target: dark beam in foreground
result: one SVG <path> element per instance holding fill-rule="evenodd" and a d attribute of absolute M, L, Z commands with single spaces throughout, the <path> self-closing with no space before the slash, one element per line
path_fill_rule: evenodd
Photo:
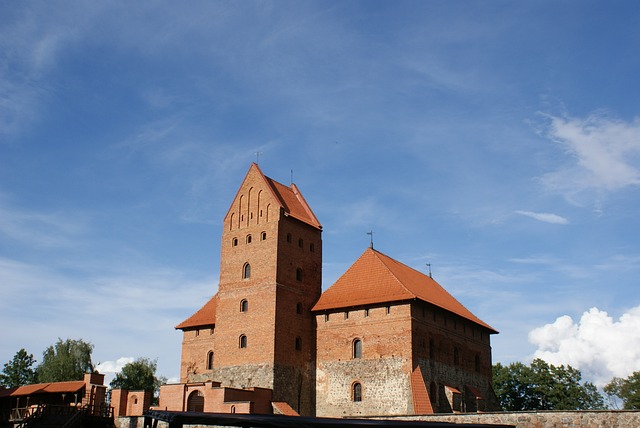
<path fill-rule="evenodd" d="M 168 422 L 170 428 L 181 428 L 185 425 L 207 425 L 240 427 L 273 428 L 279 427 L 290 428 L 330 428 L 347 427 L 370 428 L 402 428 L 435 427 L 452 428 L 456 427 L 467 428 L 514 428 L 514 425 L 484 424 L 462 424 L 443 422 L 415 421 L 383 420 L 361 419 L 323 418 L 261 414 L 240 414 L 185 412 L 177 412 L 149 410 L 144 413 L 144 428 L 156 428 L 158 421 Z"/>

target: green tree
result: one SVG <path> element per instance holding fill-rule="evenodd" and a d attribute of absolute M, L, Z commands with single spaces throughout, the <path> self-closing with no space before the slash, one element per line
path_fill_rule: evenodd
<path fill-rule="evenodd" d="M 117 389 L 136 390 L 142 390 L 149 391 L 153 394 L 153 398 L 152 402 L 154 402 L 158 395 L 160 385 L 166 382 L 165 378 L 156 376 L 157 361 L 146 358 L 138 358 L 135 361 L 125 364 L 122 369 L 114 378 L 110 383 L 111 388 Z"/>
<path fill-rule="evenodd" d="M 93 348 L 92 344 L 85 342 L 81 339 L 77 340 L 68 339 L 64 341 L 59 338 L 57 343 L 48 347 L 43 353 L 43 360 L 36 370 L 37 376 L 39 382 L 56 382 L 76 380 L 81 380 L 85 374 L 93 371 L 94 367 L 91 358 Z"/>
<path fill-rule="evenodd" d="M 604 391 L 609 397 L 616 396 L 623 400 L 623 408 L 626 410 L 635 410 L 640 409 L 640 371 L 636 371 L 625 379 L 617 377 L 613 378 L 611 382 L 604 387 Z"/>
<path fill-rule="evenodd" d="M 11 388 L 34 383 L 36 382 L 36 373 L 33 367 L 35 360 L 32 354 L 28 354 L 25 349 L 20 349 L 15 355 L 11 361 L 5 364 L 2 373 L 0 373 L 0 386 Z"/>
<path fill-rule="evenodd" d="M 530 410 L 573 410 L 604 409 L 604 401 L 594 385 L 589 382 L 582 383 L 582 377 L 580 371 L 570 366 L 554 366 L 540 359 L 534 359 L 530 366 L 517 362 L 504 367 L 499 363 L 493 366 L 493 387 L 502 408 L 509 411 Z"/>

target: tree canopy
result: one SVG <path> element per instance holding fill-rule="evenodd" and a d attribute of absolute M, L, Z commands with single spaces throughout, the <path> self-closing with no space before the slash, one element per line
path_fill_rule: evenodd
<path fill-rule="evenodd" d="M 493 387 L 502 408 L 508 411 L 533 410 L 577 410 L 604 409 L 604 400 L 593 383 L 587 382 L 581 383 L 582 377 L 580 371 L 568 365 L 554 366 L 540 359 L 534 359 L 529 367 L 519 362 L 504 366 L 499 363 L 493 366 Z"/>
<path fill-rule="evenodd" d="M 36 382 L 36 371 L 32 368 L 36 361 L 32 354 L 28 354 L 26 350 L 23 348 L 18 351 L 10 362 L 4 364 L 3 370 L 0 374 L 0 386 L 11 388 L 34 383 Z"/>
<path fill-rule="evenodd" d="M 76 380 L 82 380 L 85 373 L 93 372 L 94 367 L 91 358 L 93 348 L 92 344 L 85 342 L 81 339 L 77 340 L 68 339 L 64 341 L 59 338 L 57 343 L 48 347 L 43 353 L 43 360 L 36 370 L 37 376 L 39 382 L 56 382 Z"/>
<path fill-rule="evenodd" d="M 604 387 L 605 393 L 610 396 L 616 396 L 623 400 L 623 408 L 626 410 L 635 410 L 640 409 L 640 371 L 636 371 L 625 379 L 617 377 L 613 378 L 611 382 Z"/>
<path fill-rule="evenodd" d="M 135 361 L 125 364 L 122 369 L 114 378 L 110 383 L 111 388 L 117 389 L 138 390 L 145 390 L 153 393 L 154 400 L 157 397 L 160 385 L 166 381 L 164 378 L 160 378 L 156 377 L 157 361 L 146 358 L 138 358 Z"/>

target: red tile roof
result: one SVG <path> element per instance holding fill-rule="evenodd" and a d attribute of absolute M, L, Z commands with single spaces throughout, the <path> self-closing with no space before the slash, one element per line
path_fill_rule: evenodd
<path fill-rule="evenodd" d="M 0 397 L 15 396 L 24 396 L 47 393 L 74 393 L 85 387 L 85 381 L 68 381 L 66 382 L 44 383 L 26 385 L 14 388 L 0 390 Z"/>
<path fill-rule="evenodd" d="M 283 208 L 286 214 L 319 229 L 323 229 L 315 215 L 295 184 L 287 186 L 276 181 L 264 175 L 256 163 L 252 163 L 246 177 L 253 173 L 257 173 L 264 180 L 267 189 L 272 195 L 280 207 Z"/>
<path fill-rule="evenodd" d="M 493 333 L 497 331 L 474 315 L 434 280 L 430 277 L 391 258 L 369 247 L 352 266 L 329 288 L 323 293 L 312 310 L 317 311 L 386 303 L 416 299 L 427 302 L 460 316 L 488 329 Z"/>
<path fill-rule="evenodd" d="M 176 326 L 175 329 L 184 329 L 211 325 L 215 325 L 216 317 L 217 297 L 217 293 L 201 308 L 196 312 L 184 321 Z"/>
<path fill-rule="evenodd" d="M 272 402 L 272 406 L 274 411 L 274 414 L 277 414 L 289 416 L 299 416 L 299 414 L 286 402 Z"/>
<path fill-rule="evenodd" d="M 430 414 L 434 413 L 430 398 L 424 380 L 420 367 L 418 365 L 411 374 L 411 383 L 414 412 L 417 415 Z"/>

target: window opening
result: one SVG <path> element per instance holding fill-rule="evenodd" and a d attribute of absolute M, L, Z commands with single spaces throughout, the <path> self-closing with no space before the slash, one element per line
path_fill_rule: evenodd
<path fill-rule="evenodd" d="M 234 237 L 232 240 L 232 246 L 234 246 L 234 247 L 238 245 L 238 238 Z"/>
<path fill-rule="evenodd" d="M 239 337 L 239 348 L 247 348 L 247 338 L 244 334 Z"/>
<path fill-rule="evenodd" d="M 303 311 L 303 307 L 302 303 L 297 303 L 296 306 L 296 313 L 298 314 L 302 314 Z"/>
<path fill-rule="evenodd" d="M 355 402 L 361 402 L 362 400 L 362 386 L 359 382 L 355 382 L 352 387 L 352 400 Z"/>
<path fill-rule="evenodd" d="M 243 278 L 245 279 L 249 279 L 251 275 L 251 268 L 249 263 L 246 263 L 243 268 Z"/>
<path fill-rule="evenodd" d="M 296 271 L 296 280 L 298 281 L 302 281 L 302 270 L 301 268 L 297 268 Z"/>
<path fill-rule="evenodd" d="M 289 233 L 287 233 L 286 238 L 287 243 L 291 243 L 292 241 L 292 235 Z"/>
<path fill-rule="evenodd" d="M 302 349 L 302 341 L 301 337 L 297 336 L 295 340 L 295 348 L 298 352 L 299 351 Z"/>
<path fill-rule="evenodd" d="M 310 252 L 314 252 L 315 251 L 315 247 L 314 243 L 310 243 L 309 248 Z"/>
<path fill-rule="evenodd" d="M 249 244 L 252 242 L 252 237 L 251 235 L 247 235 L 246 238 L 246 243 Z"/>
<path fill-rule="evenodd" d="M 212 351 L 209 351 L 207 355 L 207 365 L 206 363 L 207 370 L 211 370 L 213 367 L 213 361 L 214 355 Z"/>
<path fill-rule="evenodd" d="M 353 345 L 352 356 L 354 359 L 358 359 L 362 357 L 362 342 L 360 339 L 356 339 L 353 341 Z"/>
<path fill-rule="evenodd" d="M 298 246 L 301 248 L 303 248 L 304 242 L 302 238 L 301 237 L 298 241 Z"/>
<path fill-rule="evenodd" d="M 267 233 L 266 232 L 262 232 L 261 235 L 261 240 L 264 240 L 262 241 L 266 240 L 267 236 Z"/>
<path fill-rule="evenodd" d="M 245 299 L 243 299 L 240 304 L 240 312 L 247 312 L 248 310 L 248 301 Z"/>

